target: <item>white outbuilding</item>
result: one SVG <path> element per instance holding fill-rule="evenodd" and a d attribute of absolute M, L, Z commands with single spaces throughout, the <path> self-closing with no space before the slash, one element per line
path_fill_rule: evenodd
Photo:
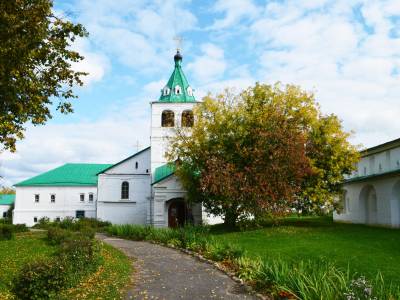
<path fill-rule="evenodd" d="M 343 210 L 339 213 L 334 213 L 334 220 L 336 221 L 395 227 L 400 227 L 400 138 L 368 149 L 361 152 L 361 158 L 354 173 L 346 179 L 343 186 L 344 190 L 342 201 Z"/>

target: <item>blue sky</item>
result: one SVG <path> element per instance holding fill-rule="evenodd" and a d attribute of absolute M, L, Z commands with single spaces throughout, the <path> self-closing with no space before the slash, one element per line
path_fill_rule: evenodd
<path fill-rule="evenodd" d="M 65 116 L 54 112 L 54 117 L 47 125 L 38 127 L 27 126 L 26 138 L 17 144 L 17 153 L 1 153 L 0 175 L 4 177 L 3 184 L 9 185 L 67 162 L 88 162 L 111 163 L 118 161 L 149 144 L 150 101 L 155 101 L 172 70 L 175 47 L 174 36 L 183 36 L 183 67 L 199 101 L 208 91 L 216 93 L 229 86 L 239 91 L 257 82 L 277 82 L 297 84 L 314 93 L 324 112 L 338 114 L 347 130 L 354 130 L 353 143 L 371 146 L 400 137 L 400 0 L 348 0 L 268 1 L 234 0 L 214 1 L 80 0 L 60 1 L 54 3 L 57 14 L 83 24 L 90 33 L 89 39 L 79 40 L 72 46 L 85 56 L 85 60 L 73 68 L 91 73 L 85 80 L 85 86 L 75 89 L 80 98 L 74 102 L 75 113 Z"/>

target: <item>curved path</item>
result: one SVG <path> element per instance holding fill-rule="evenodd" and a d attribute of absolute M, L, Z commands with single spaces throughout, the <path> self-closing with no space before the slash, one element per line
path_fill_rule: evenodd
<path fill-rule="evenodd" d="M 107 243 L 123 251 L 126 255 L 134 260 L 134 267 L 135 271 L 134 286 L 127 291 L 126 299 L 163 299 L 167 300 L 186 299 L 196 300 L 197 299 L 257 299 L 255 296 L 247 294 L 243 286 L 235 282 L 228 276 L 212 266 L 193 257 L 176 250 L 146 242 L 132 241 L 101 235 L 96 236 Z"/>

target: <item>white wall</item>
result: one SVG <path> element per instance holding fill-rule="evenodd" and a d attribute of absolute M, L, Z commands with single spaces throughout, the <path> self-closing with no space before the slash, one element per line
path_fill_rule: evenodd
<path fill-rule="evenodd" d="M 196 103 L 171 103 L 153 102 L 151 108 L 152 112 L 151 121 L 151 171 L 154 176 L 154 169 L 166 163 L 165 153 L 167 150 L 170 137 L 174 136 L 176 132 L 174 128 L 165 127 L 161 127 L 161 115 L 164 110 L 170 110 L 174 112 L 175 118 L 175 127 L 181 127 L 181 116 L 183 111 L 188 110 L 192 110 Z"/>
<path fill-rule="evenodd" d="M 3 214 L 7 212 L 11 206 L 9 205 L 0 205 L 0 219 L 3 218 Z"/>
<path fill-rule="evenodd" d="M 400 189 L 398 188 L 400 184 L 400 175 L 395 175 L 390 177 L 373 178 L 359 182 L 351 182 L 344 185 L 348 205 L 347 209 L 339 214 L 335 212 L 334 215 L 334 220 L 355 223 L 366 223 L 396 227 L 400 227 Z M 370 212 L 366 212 L 363 190 L 365 191 L 368 187 L 374 190 L 376 197 L 377 210 L 376 215 Z"/>
<path fill-rule="evenodd" d="M 150 149 L 128 159 L 122 163 L 108 170 L 104 173 L 98 175 L 98 191 L 97 218 L 117 224 L 146 224 L 151 191 L 151 177 L 149 172 L 150 168 Z M 121 186 L 124 181 L 129 182 L 129 199 L 121 199 Z M 136 170 L 136 161 L 139 167 Z"/>
<path fill-rule="evenodd" d="M 58 217 L 62 218 L 69 217 L 75 217 L 77 210 L 85 210 L 85 217 L 95 217 L 97 194 L 97 186 L 32 186 L 30 187 L 17 187 L 13 221 L 14 224 L 24 223 L 28 226 L 34 226 L 34 218 L 35 216 L 38 220 L 43 217 L 47 217 L 52 220 L 56 219 Z M 50 198 L 51 193 L 56 195 L 55 203 L 51 203 Z M 84 194 L 85 196 L 84 202 L 80 202 L 80 194 Z M 39 194 L 39 202 L 35 203 L 35 194 Z M 93 193 L 93 201 L 89 202 L 89 194 Z"/>

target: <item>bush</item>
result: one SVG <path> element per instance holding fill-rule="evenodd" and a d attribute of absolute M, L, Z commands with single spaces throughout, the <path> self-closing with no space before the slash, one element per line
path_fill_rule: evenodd
<path fill-rule="evenodd" d="M 28 227 L 24 224 L 14 224 L 16 225 L 12 225 L 12 229 L 14 233 L 27 232 L 29 231 Z"/>
<path fill-rule="evenodd" d="M 13 226 L 14 225 L 6 224 L 0 224 L 0 240 L 8 240 L 12 239 L 14 235 Z"/>
<path fill-rule="evenodd" d="M 136 240 L 138 241 L 142 240 L 146 240 L 148 236 L 152 234 L 152 231 L 157 230 L 152 227 L 148 226 L 134 225 L 127 224 L 123 225 L 113 225 L 107 228 L 107 232 L 113 235 L 124 237 L 132 240 Z"/>
<path fill-rule="evenodd" d="M 72 232 L 61 228 L 53 227 L 49 227 L 47 231 L 47 239 L 50 244 L 55 245 L 59 245 L 64 241 L 72 237 L 73 233 Z"/>
<path fill-rule="evenodd" d="M 22 268 L 14 282 L 12 290 L 19 299 L 48 299 L 52 298 L 62 289 L 67 285 L 67 279 L 65 275 L 65 269 L 63 264 L 58 259 L 54 258 L 53 259 L 41 260 L 29 263 Z"/>
<path fill-rule="evenodd" d="M 100 261 L 100 253 L 99 244 L 94 240 L 83 237 L 78 235 L 72 238 L 64 240 L 61 245 L 58 254 L 59 258 L 63 261 L 67 268 L 72 274 L 81 273 L 85 273 L 89 272 L 93 270 L 97 267 Z"/>

